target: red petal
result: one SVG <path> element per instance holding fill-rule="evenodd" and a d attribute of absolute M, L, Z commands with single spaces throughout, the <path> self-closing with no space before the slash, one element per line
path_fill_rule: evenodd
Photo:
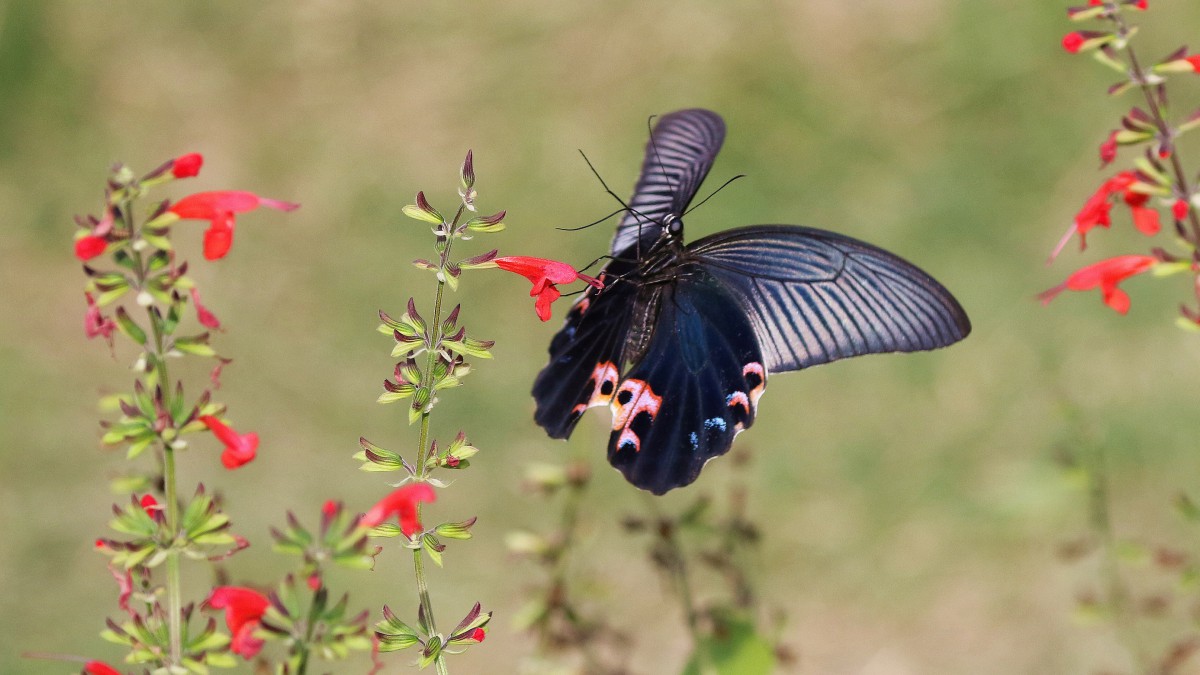
<path fill-rule="evenodd" d="M 87 235 L 75 241 L 75 254 L 77 258 L 84 261 L 89 260 L 104 253 L 107 247 L 107 241 L 102 237 L 91 235 Z"/>
<path fill-rule="evenodd" d="M 241 213 L 250 211 L 260 206 L 260 198 L 255 194 L 244 191 L 213 191 L 192 194 L 183 198 L 171 206 L 168 210 L 183 219 L 191 219 L 210 220 L 222 213 Z"/>
<path fill-rule="evenodd" d="M 216 316 L 201 303 L 199 293 L 194 286 L 191 291 L 192 298 L 195 305 L 199 322 L 206 327 L 213 329 L 220 329 L 220 323 Z"/>
<path fill-rule="evenodd" d="M 554 285 L 547 285 L 538 295 L 535 304 L 535 311 L 542 322 L 548 321 L 551 317 L 551 304 L 562 295 Z"/>
<path fill-rule="evenodd" d="M 203 163 L 203 158 L 201 154 L 197 153 L 190 153 L 179 157 L 174 160 L 171 168 L 172 174 L 175 178 L 193 177 L 198 175 Z"/>
<path fill-rule="evenodd" d="M 1146 236 L 1152 236 L 1158 233 L 1161 228 L 1159 214 L 1156 209 L 1143 207 L 1132 207 L 1133 220 L 1135 228 Z"/>
<path fill-rule="evenodd" d="M 1062 45 L 1065 50 L 1071 53 L 1077 53 L 1085 41 L 1085 39 L 1079 32 L 1072 32 L 1064 36 L 1062 40 Z"/>
<path fill-rule="evenodd" d="M 399 514 L 401 529 L 408 536 L 420 531 L 422 527 L 417 517 L 416 504 L 423 502 L 430 503 L 436 501 L 436 494 L 429 484 L 422 482 L 406 484 L 395 490 L 381 500 L 368 511 L 360 521 L 360 525 L 367 527 L 375 527 L 381 524 L 394 514 Z"/>
<path fill-rule="evenodd" d="M 1190 206 L 1188 200 L 1177 199 L 1172 206 L 1173 217 L 1177 220 L 1182 220 L 1186 219 L 1190 211 Z"/>
<path fill-rule="evenodd" d="M 93 660 L 85 663 L 83 671 L 85 675 L 122 675 L 118 670 L 101 661 Z"/>
<path fill-rule="evenodd" d="M 224 257 L 230 249 L 232 244 L 233 229 L 231 225 L 222 226 L 215 223 L 205 232 L 203 250 L 204 257 L 209 260 L 216 260 Z"/>

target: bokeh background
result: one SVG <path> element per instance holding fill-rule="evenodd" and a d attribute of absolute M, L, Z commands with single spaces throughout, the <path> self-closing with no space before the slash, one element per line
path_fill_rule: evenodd
<path fill-rule="evenodd" d="M 1044 309 L 1032 298 L 1083 262 L 1147 247 L 1123 220 L 1047 270 L 1045 256 L 1099 180 L 1095 148 L 1132 99 L 1106 100 L 1111 74 L 1058 46 L 1069 26 L 1059 2 L 1002 0 L 725 3 L 712 0 L 581 2 L 60 2 L 0 1 L 0 284 L 0 673 L 60 673 L 70 667 L 18 659 L 21 650 L 62 651 L 116 659 L 119 652 L 96 637 L 116 590 L 90 542 L 105 531 L 120 456 L 99 448 L 97 398 L 128 387 L 130 355 L 83 338 L 82 274 L 71 252 L 72 214 L 97 211 L 107 167 L 118 159 L 142 171 L 185 151 L 205 153 L 202 176 L 166 192 L 237 188 L 304 203 L 296 214 L 258 213 L 242 218 L 232 255 L 213 265 L 199 261 L 200 224 L 175 228 L 208 304 L 227 324 L 217 349 L 233 358 L 220 393 L 238 426 L 261 434 L 260 457 L 245 470 L 227 474 L 202 442 L 184 456 L 181 477 L 221 487 L 237 529 L 258 544 L 228 565 L 237 580 L 268 579 L 293 562 L 270 553 L 265 529 L 292 508 L 311 523 L 324 499 L 337 496 L 364 511 L 386 488 L 351 460 L 359 434 L 396 448 L 415 440 L 399 409 L 373 403 L 391 369 L 388 339 L 374 332 L 376 309 L 400 310 L 409 295 L 430 298 L 432 281 L 407 263 L 429 251 L 429 232 L 399 213 L 419 188 L 437 205 L 451 204 L 461 155 L 474 148 L 482 209 L 508 209 L 509 230 L 485 241 L 505 251 L 585 263 L 605 251 L 609 229 L 563 233 L 614 208 L 575 150 L 583 149 L 619 193 L 634 183 L 650 114 L 701 105 L 723 113 L 731 130 L 709 187 L 736 173 L 748 174 L 688 218 L 690 239 L 740 223 L 789 222 L 825 227 L 869 240 L 918 262 L 955 292 L 974 320 L 974 335 L 952 349 L 928 354 L 863 358 L 772 379 L 757 425 L 737 443 L 752 451 L 750 512 L 767 530 L 755 583 L 789 617 L 781 639 L 799 655 L 798 672 L 893 674 L 1129 671 L 1132 661 L 1109 624 L 1078 621 L 1076 598 L 1100 587 L 1095 559 L 1064 563 L 1057 551 L 1086 532 L 1086 495 L 1065 478 L 1057 456 L 1088 447 L 1106 450 L 1116 534 L 1125 539 L 1193 549 L 1197 538 L 1173 517 L 1171 496 L 1197 486 L 1195 382 L 1200 381 L 1197 338 L 1171 327 L 1186 281 L 1132 280 L 1133 311 L 1120 318 L 1092 295 L 1070 294 Z M 688 644 L 681 616 L 646 562 L 643 545 L 620 532 L 621 516 L 647 511 L 649 502 L 604 465 L 604 415 L 585 421 L 568 444 L 551 441 L 532 423 L 528 389 L 558 322 L 537 323 L 522 279 L 482 272 L 459 291 L 467 326 L 497 341 L 496 353 L 439 407 L 434 431 L 447 438 L 461 425 L 484 451 L 435 508 L 448 518 L 480 515 L 476 540 L 453 546 L 431 582 L 443 622 L 476 599 L 497 612 L 487 644 L 455 662 L 456 673 L 528 670 L 532 646 L 510 623 L 540 572 L 505 553 L 503 533 L 518 527 L 548 528 L 552 518 L 520 481 L 527 462 L 587 458 L 597 471 L 574 571 L 592 607 L 632 634 L 637 672 L 671 672 L 684 662 Z M 408 558 L 392 553 L 372 572 L 334 575 L 364 605 L 413 606 Z M 1187 0 L 1155 0 L 1138 39 L 1149 59 L 1195 36 L 1200 6 Z M 1189 606 L 1178 598 L 1135 628 L 1149 652 L 1184 633 Z M 1131 563 L 1123 571 L 1150 591 L 1172 592 L 1170 578 Z M 689 490 L 719 492 L 730 478 L 719 460 Z M 678 491 L 660 501 L 668 512 L 690 500 Z M 1198 81 L 1177 85 L 1185 106 Z M 191 569 L 195 593 L 208 581 Z"/>

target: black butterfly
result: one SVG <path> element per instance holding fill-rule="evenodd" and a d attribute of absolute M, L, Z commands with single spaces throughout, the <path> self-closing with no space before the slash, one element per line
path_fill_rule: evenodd
<path fill-rule="evenodd" d="M 795 370 L 863 354 L 931 350 L 962 340 L 970 331 L 969 319 L 952 294 L 921 270 L 887 251 L 837 233 L 790 225 L 762 225 L 727 230 L 684 245 L 682 216 L 705 178 L 725 137 L 725 125 L 719 114 L 692 108 L 663 116 L 652 132 L 635 192 L 613 238 L 611 262 L 601 272 L 604 289 L 589 288 L 571 308 L 563 327 L 550 343 L 550 361 L 535 380 L 536 420 L 554 438 L 567 438 L 588 406 L 608 405 L 614 417 L 607 459 L 637 487 L 659 494 L 695 481 L 706 462 L 728 451 L 735 436 L 752 424 L 769 374 Z"/>

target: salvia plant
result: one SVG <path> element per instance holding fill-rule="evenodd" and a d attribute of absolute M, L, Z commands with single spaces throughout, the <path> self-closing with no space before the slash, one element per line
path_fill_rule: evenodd
<path fill-rule="evenodd" d="M 1094 193 L 1088 197 L 1052 254 L 1051 261 L 1077 236 L 1082 250 L 1090 230 L 1111 227 L 1113 203 L 1122 202 L 1128 209 L 1128 218 L 1137 231 L 1154 240 L 1146 252 L 1117 255 L 1086 266 L 1072 273 L 1064 282 L 1040 294 L 1046 304 L 1065 290 L 1080 291 L 1099 289 L 1105 304 L 1123 315 L 1129 310 L 1131 299 L 1119 285 L 1132 276 L 1149 273 L 1157 277 L 1188 273 L 1193 300 L 1180 306 L 1179 326 L 1200 331 L 1200 201 L 1196 174 L 1187 171 L 1179 142 L 1182 136 L 1200 125 L 1200 110 L 1179 113 L 1172 108 L 1168 88 L 1176 76 L 1200 73 L 1200 57 L 1183 46 L 1152 61 L 1135 51 L 1133 41 L 1139 30 L 1131 21 L 1131 12 L 1147 11 L 1148 0 L 1090 1 L 1088 5 L 1068 9 L 1068 18 L 1089 27 L 1066 34 L 1061 46 L 1072 54 L 1091 53 L 1097 62 L 1115 72 L 1116 80 L 1108 90 L 1109 96 L 1135 98 L 1098 148 L 1102 168 L 1106 169 L 1123 157 L 1131 166 L 1106 176 Z M 1170 242 L 1160 242 L 1164 212 L 1172 224 Z"/>
<path fill-rule="evenodd" d="M 1076 235 L 1084 249 L 1089 231 L 1112 226 L 1112 206 L 1119 202 L 1135 230 L 1152 240 L 1146 252 L 1117 255 L 1083 267 L 1039 297 L 1047 304 L 1064 290 L 1100 290 L 1104 304 L 1123 315 L 1130 310 L 1131 298 L 1119 285 L 1130 277 L 1148 273 L 1153 276 L 1186 275 L 1193 297 L 1180 305 L 1177 325 L 1189 331 L 1200 330 L 1200 193 L 1195 172 L 1190 174 L 1179 140 L 1200 125 L 1200 110 L 1180 112 L 1173 107 L 1180 76 L 1200 74 L 1200 57 L 1182 46 L 1151 61 L 1135 49 L 1136 15 L 1149 10 L 1148 0 L 1090 1 L 1087 5 L 1068 8 L 1068 18 L 1084 27 L 1065 34 L 1061 46 L 1071 54 L 1088 53 L 1117 76 L 1108 90 L 1109 96 L 1134 99 L 1099 146 L 1100 167 L 1109 173 L 1085 202 L 1050 257 L 1052 262 Z M 1109 442 L 1072 413 L 1075 434 L 1070 445 L 1060 450 L 1067 473 L 1086 493 L 1088 534 L 1061 545 L 1060 556 L 1071 562 L 1089 561 L 1095 572 L 1093 581 L 1079 593 L 1076 610 L 1081 619 L 1109 624 L 1129 655 L 1134 672 L 1162 674 L 1192 672 L 1200 646 L 1195 620 L 1200 607 L 1196 581 L 1200 578 L 1200 560 L 1184 546 L 1161 545 L 1117 535 L 1105 459 Z M 1200 511 L 1189 497 L 1179 496 L 1173 505 L 1186 522 L 1200 525 Z M 1109 168 L 1123 158 L 1128 167 L 1114 172 Z"/>
<path fill-rule="evenodd" d="M 494 267 L 520 274 L 531 280 L 536 314 L 544 321 L 551 317 L 551 304 L 562 295 L 557 285 L 580 281 L 599 283 L 562 262 L 523 256 L 498 256 L 498 250 L 457 258 L 455 244 L 504 230 L 505 211 L 485 216 L 477 215 L 473 155 L 469 151 L 461 167 L 457 205 L 449 219 L 436 209 L 421 191 L 403 211 L 408 217 L 429 225 L 434 238 L 433 257 L 414 260 L 413 265 L 432 274 L 436 282 L 434 296 L 428 318 L 419 311 L 416 298 L 410 298 L 403 313 L 394 316 L 380 310 L 380 331 L 394 339 L 391 356 L 397 360 L 390 379 L 385 379 L 379 403 L 403 403 L 408 424 L 419 424 L 415 450 L 409 457 L 360 437 L 361 450 L 356 456 L 365 472 L 400 472 L 403 476 L 392 491 L 363 516 L 360 525 L 370 528 L 372 536 L 397 538 L 411 556 L 417 594 L 416 612 L 403 617 L 386 604 L 375 632 L 380 652 L 419 649 L 418 666 L 434 665 L 438 673 L 448 673 L 446 658 L 483 641 L 492 615 L 475 602 L 449 631 L 439 629 L 427 579 L 425 559 L 441 568 L 448 541 L 470 539 L 477 517 L 424 526 L 423 505 L 436 501 L 437 491 L 448 487 L 450 482 L 436 476 L 467 469 L 478 450 L 461 430 L 440 445 L 431 435 L 431 414 L 444 392 L 460 385 L 473 368 L 470 360 L 491 359 L 493 342 L 467 333 L 459 304 L 447 311 L 446 292 L 457 290 L 464 271 Z M 387 522 L 396 515 L 398 523 Z"/>
<path fill-rule="evenodd" d="M 95 540 L 95 549 L 105 556 L 117 589 L 118 618 L 108 618 L 102 637 L 125 648 L 124 666 L 151 673 L 206 673 L 211 668 L 233 667 L 240 660 L 268 663 L 263 647 L 268 640 L 284 645 L 274 662 L 279 673 L 306 673 L 312 656 L 334 660 L 371 647 L 366 612 L 350 614 L 346 597 L 335 598 L 324 583 L 323 568 L 333 563 L 362 568 L 372 565 L 365 529 L 338 502 L 325 505 L 316 535 L 289 513 L 286 529 L 274 533 L 278 550 L 299 554 L 300 565 L 276 584 L 261 586 L 214 585 L 204 598 L 183 598 L 183 577 L 214 576 L 205 566 L 216 566 L 251 545 L 248 539 L 235 533 L 219 496 L 202 485 L 186 490 L 177 471 L 177 457 L 194 445 L 220 447 L 219 461 L 229 470 L 242 470 L 257 457 L 259 435 L 235 430 L 224 405 L 214 399 L 222 368 L 231 361 L 214 350 L 212 335 L 225 327 L 207 306 L 171 238 L 180 221 L 206 221 L 202 255 L 210 262 L 226 257 L 232 245 L 237 216 L 264 207 L 290 212 L 299 206 L 241 191 L 200 192 L 171 200 L 146 201 L 153 189 L 199 174 L 204 158 L 193 152 L 176 158 L 141 177 L 124 165 L 115 165 L 107 182 L 100 213 L 79 218 L 74 248 L 86 274 L 84 328 L 87 338 L 103 338 L 115 358 L 128 352 L 115 344 L 118 338 L 130 346 L 131 390 L 107 398 L 102 407 L 116 412 L 116 418 L 101 421 L 103 447 L 124 452 L 130 468 L 113 484 L 113 491 L 126 497 L 112 507 L 111 533 Z M 197 383 L 172 376 L 172 364 L 187 357 L 211 360 L 211 374 Z M 107 675 L 121 671 L 101 660 L 48 655 L 83 662 L 86 674 Z"/>

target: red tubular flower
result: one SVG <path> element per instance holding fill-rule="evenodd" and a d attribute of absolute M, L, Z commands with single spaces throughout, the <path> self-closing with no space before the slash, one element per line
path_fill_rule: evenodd
<path fill-rule="evenodd" d="M 102 335 L 106 340 L 111 348 L 113 344 L 112 334 L 116 327 L 115 321 L 110 317 L 103 316 L 99 308 L 91 294 L 84 292 L 88 307 L 86 311 L 84 324 L 85 334 L 89 339 Z"/>
<path fill-rule="evenodd" d="M 372 528 L 381 524 L 393 515 L 398 515 L 402 532 L 409 537 L 423 529 L 418 517 L 417 509 L 419 502 L 433 503 L 436 499 L 436 493 L 428 483 L 408 483 L 395 490 L 381 500 L 368 511 L 359 522 L 361 526 Z"/>
<path fill-rule="evenodd" d="M 555 285 L 570 283 L 580 279 L 597 288 L 602 288 L 602 283 L 594 278 L 580 273 L 566 263 L 533 257 L 519 256 L 494 258 L 493 262 L 502 269 L 525 276 L 533 285 L 530 296 L 536 297 L 535 310 L 541 321 L 548 321 L 551 316 L 551 304 L 562 295 Z"/>
<path fill-rule="evenodd" d="M 1172 206 L 1172 211 L 1173 215 L 1176 220 L 1184 220 L 1190 212 L 1190 205 L 1187 200 L 1177 199 Z"/>
<path fill-rule="evenodd" d="M 172 175 L 176 178 L 194 177 L 199 173 L 203 163 L 203 158 L 201 154 L 197 153 L 188 153 L 173 160 L 171 169 Z"/>
<path fill-rule="evenodd" d="M 1072 32 L 1065 35 L 1062 40 L 1062 45 L 1065 50 L 1073 54 L 1078 52 L 1086 40 L 1084 36 L 1079 32 Z"/>
<path fill-rule="evenodd" d="M 1084 291 L 1099 287 L 1105 304 L 1122 314 L 1126 314 L 1130 306 L 1130 297 L 1116 286 L 1129 277 L 1142 273 L 1154 267 L 1159 262 L 1155 257 L 1143 255 L 1124 255 L 1104 260 L 1080 269 L 1070 275 L 1064 283 L 1039 294 L 1039 298 L 1045 306 L 1064 290 Z"/>
<path fill-rule="evenodd" d="M 132 574 L 130 570 L 123 567 L 117 568 L 110 565 L 109 570 L 118 584 L 119 592 L 118 603 L 119 607 L 132 615 L 136 613 L 129 605 L 129 600 L 132 594 L 133 586 Z"/>
<path fill-rule="evenodd" d="M 105 238 L 93 235 L 86 235 L 75 241 L 75 253 L 76 257 L 83 261 L 86 261 L 103 254 L 107 247 L 107 242 Z"/>
<path fill-rule="evenodd" d="M 1071 225 L 1051 254 L 1051 261 L 1055 258 L 1074 234 L 1079 233 L 1082 250 L 1086 248 L 1086 233 L 1095 227 L 1109 227 L 1111 223 L 1110 215 L 1111 205 L 1110 199 L 1115 194 L 1122 192 L 1129 196 L 1129 189 L 1136 181 L 1136 175 L 1130 171 L 1123 171 L 1106 180 L 1088 200 L 1076 215 Z M 1144 226 L 1149 227 L 1149 222 L 1137 223 L 1135 211 L 1135 224 L 1140 229 Z M 1143 221 L 1148 221 L 1148 216 L 1142 215 Z M 1127 201 L 1132 208 L 1135 204 Z"/>
<path fill-rule="evenodd" d="M 236 214 L 248 212 L 262 206 L 284 211 L 290 211 L 300 208 L 298 204 L 263 198 L 249 192 L 241 191 L 214 191 L 193 194 L 183 198 L 171 206 L 166 212 L 180 219 L 205 220 L 210 221 L 210 228 L 205 232 L 204 247 L 204 255 L 206 259 L 213 260 L 224 257 L 231 247 Z"/>
<path fill-rule="evenodd" d="M 483 642 L 486 636 L 486 633 L 483 628 L 477 628 L 472 632 L 471 639 L 479 643 Z"/>
<path fill-rule="evenodd" d="M 240 435 L 215 417 L 211 416 L 201 416 L 200 419 L 226 447 L 221 456 L 222 464 L 228 469 L 235 469 L 251 461 L 255 458 L 259 440 L 258 435 L 253 432 Z"/>
<path fill-rule="evenodd" d="M 1200 72 L 1200 54 L 1185 57 L 1185 59 L 1192 67 L 1195 72 Z"/>
<path fill-rule="evenodd" d="M 82 673 L 85 675 L 122 675 L 120 671 L 109 665 L 101 661 L 96 660 L 92 660 L 85 663 Z"/>
<path fill-rule="evenodd" d="M 145 512 L 152 517 L 154 517 L 156 511 L 160 511 L 163 509 L 152 494 L 148 493 L 141 498 L 139 503 Z"/>
<path fill-rule="evenodd" d="M 215 609 L 224 609 L 227 627 L 232 635 L 231 651 L 248 660 L 258 654 L 264 644 L 263 640 L 254 636 L 254 631 L 260 627 L 261 619 L 269 605 L 268 597 L 250 588 L 231 586 L 222 586 L 214 589 L 205 604 Z"/>
<path fill-rule="evenodd" d="M 86 261 L 102 254 L 106 250 L 108 243 L 108 235 L 112 232 L 114 221 L 111 210 L 106 210 L 102 218 L 98 222 L 89 217 L 87 221 L 94 221 L 88 234 L 76 239 L 74 244 L 76 257 L 81 260 Z"/>
<path fill-rule="evenodd" d="M 1118 146 L 1116 139 L 1119 131 L 1113 130 L 1104 142 L 1099 146 L 1099 154 L 1102 162 L 1102 166 L 1106 166 L 1116 158 Z"/>
<path fill-rule="evenodd" d="M 194 286 L 191 290 L 191 294 L 197 313 L 197 317 L 200 323 L 204 326 L 211 329 L 220 329 L 220 322 L 216 316 L 201 303 L 199 292 Z"/>

